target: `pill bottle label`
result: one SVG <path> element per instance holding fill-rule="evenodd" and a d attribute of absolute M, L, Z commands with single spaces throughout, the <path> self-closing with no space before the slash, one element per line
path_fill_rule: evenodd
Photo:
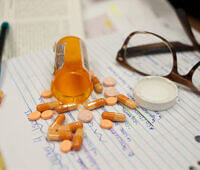
<path fill-rule="evenodd" d="M 57 43 L 55 49 L 56 56 L 55 57 L 54 73 L 55 75 L 55 71 L 56 72 L 63 67 L 64 63 L 65 49 L 66 43 Z"/>
<path fill-rule="evenodd" d="M 84 102 L 90 95 L 92 91 L 92 85 L 91 78 L 89 70 L 89 66 L 87 52 L 86 47 L 84 43 L 80 38 L 73 36 L 68 36 L 61 39 L 60 39 L 56 45 L 55 51 L 56 51 L 55 63 L 54 68 L 54 75 L 51 84 L 51 90 L 55 98 L 65 104 L 78 104 Z"/>

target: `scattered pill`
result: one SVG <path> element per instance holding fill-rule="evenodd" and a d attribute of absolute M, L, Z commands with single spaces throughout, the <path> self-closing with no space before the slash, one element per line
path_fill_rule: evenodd
<path fill-rule="evenodd" d="M 82 128 L 80 128 L 76 130 L 74 137 L 73 144 L 72 143 L 73 149 L 77 151 L 78 149 L 79 151 L 82 145 L 83 138 L 84 132 Z"/>
<path fill-rule="evenodd" d="M 61 142 L 60 145 L 60 150 L 65 153 L 70 151 L 72 147 L 72 142 L 69 140 L 65 140 Z"/>
<path fill-rule="evenodd" d="M 113 125 L 112 121 L 105 119 L 104 119 L 100 121 L 100 126 L 105 129 L 111 129 Z"/>
<path fill-rule="evenodd" d="M 4 95 L 3 91 L 0 90 L 0 104 L 2 100 Z"/>
<path fill-rule="evenodd" d="M 72 132 L 76 131 L 78 128 L 83 128 L 83 123 L 80 121 L 76 121 L 78 122 L 73 122 L 68 124 L 69 127 Z"/>
<path fill-rule="evenodd" d="M 94 70 L 90 70 L 90 74 L 92 78 L 94 75 Z"/>
<path fill-rule="evenodd" d="M 79 120 L 86 123 L 91 121 L 93 117 L 93 115 L 91 111 L 89 110 L 81 110 L 78 115 L 77 117 L 78 119 Z"/>
<path fill-rule="evenodd" d="M 115 97 L 107 97 L 109 98 L 105 98 L 107 99 L 105 100 L 107 105 L 110 105 L 111 106 L 116 104 L 117 102 L 117 98 Z"/>
<path fill-rule="evenodd" d="M 91 110 L 104 106 L 105 104 L 106 103 L 104 98 L 100 98 L 95 100 L 94 100 L 90 102 L 84 104 L 85 109 L 90 110 Z"/>
<path fill-rule="evenodd" d="M 52 110 L 47 110 L 43 112 L 42 111 L 41 118 L 46 120 L 47 119 L 53 118 L 52 117 L 54 113 Z"/>
<path fill-rule="evenodd" d="M 61 113 L 73 110 L 77 109 L 78 105 L 76 104 L 69 104 L 65 105 L 59 105 L 55 107 L 55 111 L 58 113 Z"/>
<path fill-rule="evenodd" d="M 54 121 L 52 122 L 51 125 L 49 126 L 49 131 L 50 129 L 55 129 L 56 130 L 58 128 L 58 126 L 62 125 L 64 122 L 65 121 L 65 115 L 64 114 L 60 114 L 54 119 Z M 56 129 L 55 129 L 56 128 Z"/>
<path fill-rule="evenodd" d="M 83 123 L 80 121 L 76 121 L 78 122 L 74 122 L 67 124 L 59 126 L 59 129 L 57 130 L 65 130 L 74 132 L 75 131 L 79 128 L 83 128 Z"/>
<path fill-rule="evenodd" d="M 103 89 L 103 87 L 99 80 L 96 76 L 93 76 L 92 79 L 94 90 L 96 93 L 102 93 Z"/>
<path fill-rule="evenodd" d="M 122 94 L 120 94 L 117 96 L 117 100 L 123 104 L 131 108 L 132 109 L 136 108 L 136 103 L 132 100 L 126 96 Z"/>
<path fill-rule="evenodd" d="M 41 96 L 44 98 L 48 98 L 52 97 L 53 94 L 52 93 L 50 90 L 45 90 L 41 92 Z"/>
<path fill-rule="evenodd" d="M 104 94 L 105 97 L 114 97 L 118 95 L 118 90 L 114 87 L 109 87 L 105 89 Z"/>
<path fill-rule="evenodd" d="M 55 107 L 60 105 L 60 102 L 58 101 L 54 101 L 52 102 L 44 103 L 37 105 L 37 111 L 41 111 L 40 112 L 47 110 L 51 110 L 55 108 Z"/>
<path fill-rule="evenodd" d="M 103 85 L 107 87 L 115 86 L 116 82 L 116 80 L 112 77 L 106 77 L 103 81 Z"/>
<path fill-rule="evenodd" d="M 103 112 L 102 114 L 102 118 L 105 119 L 112 120 L 110 121 L 124 122 L 126 119 L 126 115 L 121 113 L 109 112 Z"/>
<path fill-rule="evenodd" d="M 48 131 L 47 135 L 47 139 L 50 140 L 54 141 L 57 140 L 71 140 L 73 137 L 73 133 L 70 131 L 65 130 L 53 131 L 49 130 L 51 131 Z"/>
<path fill-rule="evenodd" d="M 30 119 L 28 120 L 34 121 L 40 119 L 41 115 L 41 112 L 37 111 L 33 111 L 33 112 L 29 114 L 28 118 Z"/>

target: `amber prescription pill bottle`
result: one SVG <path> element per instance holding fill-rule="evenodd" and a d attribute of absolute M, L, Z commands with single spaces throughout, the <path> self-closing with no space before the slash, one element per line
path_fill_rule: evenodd
<path fill-rule="evenodd" d="M 83 42 L 80 38 L 72 36 L 68 36 L 59 40 L 55 46 L 55 53 L 56 53 L 54 69 L 54 77 L 51 83 L 51 89 L 53 93 L 54 96 L 60 101 L 65 104 L 67 104 L 76 103 L 76 104 L 84 102 L 90 95 L 92 91 L 93 88 L 89 71 L 88 58 L 86 48 Z"/>

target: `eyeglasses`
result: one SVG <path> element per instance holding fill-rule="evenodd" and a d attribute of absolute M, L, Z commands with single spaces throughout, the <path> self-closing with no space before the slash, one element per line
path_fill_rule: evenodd
<path fill-rule="evenodd" d="M 198 50 L 200 53 L 200 47 L 197 42 L 191 30 L 189 23 L 185 17 L 185 13 L 180 9 L 177 13 L 186 32 L 193 44 L 193 46 L 188 45 L 178 42 L 168 42 L 166 39 L 159 35 L 151 32 L 145 31 L 136 31 L 131 33 L 125 40 L 121 48 L 118 52 L 116 59 L 121 65 L 130 70 L 145 76 L 151 75 L 158 70 L 155 67 L 154 69 L 150 68 L 145 68 L 147 63 L 147 56 L 149 60 L 149 55 L 154 53 L 153 58 L 155 54 L 161 55 L 161 53 L 165 53 L 170 52 L 172 56 L 171 68 L 164 71 L 168 71 L 166 75 L 161 75 L 175 82 L 179 83 L 188 87 L 196 93 L 200 95 L 200 61 L 195 64 L 187 74 L 183 75 L 179 74 L 178 70 L 177 59 L 176 51 L 191 51 Z M 129 46 L 133 39 L 137 35 L 149 35 L 161 41 L 162 42 L 152 44 L 136 46 L 134 47 L 129 47 Z M 166 66 L 163 59 L 153 64 L 163 64 Z M 137 63 L 137 58 L 142 57 L 142 62 Z M 136 67 L 139 65 L 143 65 L 145 67 Z M 144 70 L 150 70 L 150 73 L 148 73 Z M 169 59 L 169 55 L 167 57 L 165 61 Z M 154 62 L 155 58 L 151 61 Z M 171 64 L 168 64 L 167 69 L 169 65 Z M 195 74 L 195 79 L 194 77 Z"/>

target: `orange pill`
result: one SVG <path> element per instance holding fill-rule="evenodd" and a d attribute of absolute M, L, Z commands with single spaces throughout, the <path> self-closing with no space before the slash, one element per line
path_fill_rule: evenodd
<path fill-rule="evenodd" d="M 53 118 L 52 117 L 54 113 L 52 110 L 47 110 L 43 112 L 42 111 L 41 118 L 46 120 L 47 119 Z"/>
<path fill-rule="evenodd" d="M 28 118 L 30 119 L 28 120 L 34 121 L 40 119 L 41 115 L 41 112 L 37 111 L 33 111 L 33 112 L 29 114 Z"/>
<path fill-rule="evenodd" d="M 41 111 L 40 112 L 47 110 L 51 110 L 55 108 L 57 106 L 61 104 L 59 101 L 54 101 L 52 102 L 44 103 L 37 105 L 37 111 Z"/>
<path fill-rule="evenodd" d="M 84 132 L 82 128 L 80 128 L 76 130 L 74 137 L 73 144 L 72 145 L 74 150 L 80 150 L 80 149 L 82 145 L 83 138 Z"/>
<path fill-rule="evenodd" d="M 54 120 L 49 127 L 49 131 L 51 129 L 55 129 L 55 131 L 58 127 L 59 126 L 63 124 L 65 120 L 65 115 L 63 114 L 59 114 Z"/>
<path fill-rule="evenodd" d="M 55 107 L 55 111 L 58 113 L 61 113 L 73 110 L 77 109 L 78 105 L 76 104 L 69 104 L 65 105 L 59 105 Z"/>
<path fill-rule="evenodd" d="M 136 103 L 132 100 L 126 96 L 122 94 L 119 94 L 117 97 L 117 99 L 118 101 L 132 109 L 136 108 Z"/>
<path fill-rule="evenodd" d="M 91 110 L 96 109 L 105 105 L 106 102 L 104 98 L 101 98 L 94 100 L 90 102 L 84 104 L 85 109 Z"/>
<path fill-rule="evenodd" d="M 52 93 L 50 90 L 45 90 L 41 92 L 41 96 L 44 98 L 48 98 L 52 97 L 53 94 Z"/>
<path fill-rule="evenodd" d="M 100 121 L 100 126 L 105 129 L 111 129 L 113 125 L 112 121 L 105 119 L 104 119 Z"/>
<path fill-rule="evenodd" d="M 96 93 L 102 93 L 103 89 L 103 87 L 99 80 L 96 76 L 93 76 L 92 79 L 94 90 Z"/>
<path fill-rule="evenodd" d="M 76 121 L 78 122 L 74 122 L 67 124 L 59 126 L 59 130 L 65 130 L 74 132 L 75 131 L 79 128 L 83 128 L 83 123 L 80 121 Z"/>
<path fill-rule="evenodd" d="M 109 112 L 103 112 L 102 114 L 102 118 L 105 119 L 112 120 L 110 121 L 124 122 L 126 119 L 126 115 L 121 113 Z"/>
<path fill-rule="evenodd" d="M 70 151 L 72 147 L 72 142 L 69 140 L 65 140 L 61 142 L 60 145 L 60 150 L 65 153 Z"/>
<path fill-rule="evenodd" d="M 54 131 L 50 131 L 52 130 L 48 131 L 47 135 L 47 139 L 50 140 L 54 141 L 57 140 L 71 140 L 73 137 L 73 133 L 70 131 L 64 130 L 66 131 L 61 130 L 57 131 L 58 130 Z"/>
<path fill-rule="evenodd" d="M 107 105 L 110 105 L 111 106 L 116 104 L 117 102 L 117 98 L 115 97 L 107 97 L 109 98 L 105 98 L 107 99 L 105 100 Z"/>
<path fill-rule="evenodd" d="M 0 104 L 2 100 L 4 95 L 3 91 L 0 90 Z"/>

